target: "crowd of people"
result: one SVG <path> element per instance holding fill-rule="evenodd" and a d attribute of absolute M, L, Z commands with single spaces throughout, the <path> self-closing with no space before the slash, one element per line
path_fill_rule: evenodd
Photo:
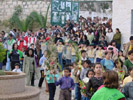
<path fill-rule="evenodd" d="M 133 100 L 133 93 L 132 89 L 133 81 L 133 36 L 130 37 L 129 42 L 122 45 L 121 43 L 122 35 L 118 27 L 113 32 L 112 27 L 112 23 L 111 19 L 105 18 L 102 19 L 97 17 L 92 19 L 88 17 L 89 18 L 85 18 L 81 16 L 79 18 L 79 23 L 74 23 L 73 21 L 67 20 L 65 26 L 61 27 L 57 25 L 48 27 L 46 29 L 40 28 L 36 33 L 31 30 L 27 30 L 26 32 L 22 32 L 18 29 L 14 29 L 7 33 L 4 31 L 1 32 L 0 37 L 0 41 L 7 50 L 6 59 L 2 62 L 0 62 L 0 65 L 6 65 L 5 70 L 7 71 L 11 70 L 14 72 L 22 72 L 26 73 L 26 85 L 35 86 L 34 81 L 36 77 L 40 77 L 38 85 L 40 89 L 44 80 L 45 82 L 46 90 L 49 94 L 49 100 L 54 100 L 56 90 L 56 86 L 60 85 L 60 91 L 59 100 L 72 100 L 70 99 L 77 100 Z M 49 57 L 49 48 L 55 47 L 57 50 L 53 50 L 54 56 L 51 60 Z M 40 69 L 41 76 L 37 76 L 37 68 L 41 68 Z M 58 60 L 56 64 L 55 62 L 56 58 Z M 50 68 L 51 65 L 54 65 L 54 67 Z M 45 63 L 49 60 L 49 64 Z M 0 66 L 1 71 L 3 66 Z"/>

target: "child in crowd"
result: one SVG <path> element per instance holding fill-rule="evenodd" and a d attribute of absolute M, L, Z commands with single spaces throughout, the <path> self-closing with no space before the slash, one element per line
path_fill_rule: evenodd
<path fill-rule="evenodd" d="M 133 81 L 133 67 L 131 67 L 127 70 L 129 71 L 129 76 L 124 79 L 123 82 L 123 86 L 124 86 L 128 83 L 132 81 Z"/>
<path fill-rule="evenodd" d="M 87 84 L 86 93 L 87 97 L 90 98 L 91 98 L 91 97 L 97 90 L 102 84 L 103 86 L 103 83 L 102 72 L 103 74 L 102 69 L 102 65 L 100 63 L 96 63 L 95 66 L 94 70 L 95 74 L 95 76 L 91 78 Z M 90 93 L 90 91 L 91 91 L 91 92 Z"/>
<path fill-rule="evenodd" d="M 73 64 L 76 60 L 76 51 L 74 47 L 72 46 L 71 52 L 72 58 L 71 56 L 71 61 Z"/>
<path fill-rule="evenodd" d="M 96 49 L 96 58 L 95 56 L 96 60 L 96 63 L 100 63 L 100 62 L 104 57 L 104 51 L 101 44 L 100 46 L 99 44 L 98 49 L 97 51 Z"/>
<path fill-rule="evenodd" d="M 127 74 L 128 72 L 126 66 L 124 65 L 123 64 L 122 60 L 118 59 L 114 61 L 114 66 L 113 70 L 117 72 L 121 71 L 125 73 L 123 74 Z"/>
<path fill-rule="evenodd" d="M 123 54 L 123 51 L 121 49 L 118 53 L 118 58 L 121 59 L 121 60 L 124 64 L 125 61 L 125 58 Z"/>
<path fill-rule="evenodd" d="M 22 72 L 23 70 L 23 61 L 25 54 L 25 48 L 23 46 L 22 51 L 23 55 L 21 59 L 20 60 L 20 68 Z"/>
<path fill-rule="evenodd" d="M 80 78 L 82 80 L 86 77 L 87 71 L 90 69 L 89 66 L 91 63 L 89 60 L 85 60 L 87 61 L 82 62 L 82 65 L 83 67 L 81 71 Z"/>
<path fill-rule="evenodd" d="M 124 94 L 126 98 L 126 100 L 133 100 L 133 81 L 132 81 L 128 83 L 124 86 L 124 87 L 122 91 L 123 95 Z"/>
<path fill-rule="evenodd" d="M 73 75 L 74 71 L 75 65 L 73 62 L 72 65 L 71 63 L 69 67 L 71 70 L 71 72 L 70 76 L 73 80 L 75 78 L 74 73 Z M 75 91 L 76 90 L 72 90 L 72 99 L 74 99 Z"/>
<path fill-rule="evenodd" d="M 113 61 L 111 58 L 111 56 L 110 52 L 106 51 L 108 52 L 105 52 L 105 58 L 103 60 L 102 59 L 100 63 L 101 63 L 103 67 L 104 65 L 104 69 L 107 70 L 113 70 L 114 66 L 114 62 Z"/>
<path fill-rule="evenodd" d="M 22 72 L 20 68 L 19 69 L 20 64 L 16 63 L 15 65 L 15 69 L 12 70 L 12 72 Z"/>
<path fill-rule="evenodd" d="M 83 61 L 87 60 L 86 53 L 86 51 L 85 50 L 81 50 L 81 61 Z"/>
<path fill-rule="evenodd" d="M 89 69 L 87 72 L 86 76 L 83 80 L 83 81 L 86 85 L 88 83 L 90 78 L 94 77 L 95 72 L 94 71 L 93 69 Z"/>
<path fill-rule="evenodd" d="M 123 65 L 123 62 L 119 59 L 117 59 L 116 61 L 115 59 L 114 66 L 113 70 L 118 73 L 120 86 L 122 86 L 122 83 L 124 78 L 127 73 L 127 69 L 125 65 Z"/>
<path fill-rule="evenodd" d="M 40 89 L 42 86 L 43 80 L 44 82 L 45 75 L 44 75 L 46 71 L 45 62 L 47 60 L 46 56 L 47 58 L 47 51 L 44 51 L 44 53 L 42 57 L 41 57 L 39 61 L 39 65 L 41 66 L 40 71 L 41 75 L 38 86 Z M 47 88 L 47 90 L 48 90 L 48 89 Z"/>
<path fill-rule="evenodd" d="M 82 42 L 79 46 L 79 51 L 85 50 L 84 45 Z"/>
<path fill-rule="evenodd" d="M 94 73 L 95 74 L 93 70 L 91 69 L 89 69 L 87 73 L 85 79 L 84 77 L 83 81 L 86 85 L 88 83 L 90 78 L 94 77 Z M 87 94 L 82 94 L 82 100 L 89 100 L 89 98 L 85 95 Z"/>
<path fill-rule="evenodd" d="M 127 68 L 128 69 L 131 67 L 133 67 L 133 48 L 132 50 L 128 52 L 128 59 L 125 60 L 124 64 Z"/>
<path fill-rule="evenodd" d="M 54 100 L 55 93 L 56 89 L 54 77 L 55 78 L 57 79 L 59 75 L 58 74 L 56 70 L 54 69 L 50 70 L 49 69 L 46 73 L 46 79 L 48 84 L 49 92 L 49 100 Z"/>
<path fill-rule="evenodd" d="M 91 62 L 92 63 L 94 63 L 95 53 L 96 50 L 94 48 L 94 44 L 90 44 L 90 48 L 87 52 L 88 58 Z"/>
<path fill-rule="evenodd" d="M 74 64 L 75 68 L 74 66 L 74 72 L 73 73 L 74 77 L 75 89 L 75 99 L 73 100 L 81 100 L 81 96 L 79 83 L 81 70 L 81 66 L 80 68 L 75 62 Z"/>
<path fill-rule="evenodd" d="M 71 41 L 68 41 L 68 43 L 66 43 L 66 45 L 65 49 L 63 53 L 64 59 L 65 57 L 66 64 L 71 64 L 71 59 L 72 55 L 71 54 L 72 50 Z"/>
<path fill-rule="evenodd" d="M 56 78 L 55 77 L 55 82 L 56 86 L 60 85 L 61 90 L 60 91 L 59 100 L 71 100 L 71 92 L 74 88 L 75 84 L 74 85 L 74 81 L 70 76 L 69 78 L 70 70 L 67 66 L 65 69 L 64 67 L 64 76 L 63 77 L 59 79 L 59 80 L 58 82 Z"/>
<path fill-rule="evenodd" d="M 57 48 L 58 56 L 58 61 L 62 68 L 63 71 L 63 61 L 62 57 L 64 49 L 63 42 L 62 40 L 59 40 Z"/>

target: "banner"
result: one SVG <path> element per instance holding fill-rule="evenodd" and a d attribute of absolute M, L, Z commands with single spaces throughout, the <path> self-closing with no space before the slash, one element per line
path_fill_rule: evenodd
<path fill-rule="evenodd" d="M 75 23 L 78 22 L 79 16 L 79 3 L 77 2 L 75 2 L 71 0 L 51 0 L 51 25 L 57 25 L 64 26 L 67 19 L 68 20 L 73 20 Z"/>

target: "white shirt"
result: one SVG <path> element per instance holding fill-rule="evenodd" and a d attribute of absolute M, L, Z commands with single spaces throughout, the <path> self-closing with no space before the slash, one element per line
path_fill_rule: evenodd
<path fill-rule="evenodd" d="M 110 43 L 112 41 L 114 34 L 113 32 L 109 33 L 106 34 L 107 38 L 107 42 Z"/>
<path fill-rule="evenodd" d="M 28 48 L 32 43 L 35 44 L 36 40 L 36 38 L 34 37 L 29 37 L 28 40 Z"/>
<path fill-rule="evenodd" d="M 85 58 L 81 57 L 82 62 L 83 61 L 87 60 L 86 56 Z"/>
<path fill-rule="evenodd" d="M 12 72 L 20 72 L 18 73 L 23 72 L 19 69 L 13 69 Z"/>

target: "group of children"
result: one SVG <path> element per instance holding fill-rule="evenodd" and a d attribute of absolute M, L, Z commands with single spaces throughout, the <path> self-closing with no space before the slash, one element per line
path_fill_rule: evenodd
<path fill-rule="evenodd" d="M 109 70 L 113 70 L 117 72 L 119 77 L 119 81 L 121 81 L 121 87 L 125 86 L 124 89 L 131 86 L 133 84 L 124 85 L 128 82 L 131 82 L 133 77 L 132 74 L 132 70 L 129 69 L 133 67 L 133 36 L 130 37 L 130 42 L 123 47 L 123 51 L 120 50 L 121 38 L 121 32 L 117 27 L 114 34 L 111 28 L 111 20 L 96 18 L 93 19 L 89 18 L 85 19 L 81 15 L 79 19 L 79 24 L 71 22 L 69 19 L 64 27 L 56 26 L 52 26 L 46 29 L 42 28 L 35 33 L 31 30 L 29 30 L 26 32 L 21 32 L 18 30 L 11 31 L 20 35 L 20 37 L 10 34 L 7 38 L 4 32 L 2 36 L 8 39 L 3 40 L 3 44 L 7 49 L 7 57 L 6 70 L 9 71 L 10 69 L 10 62 L 12 63 L 10 56 L 9 58 L 11 48 L 15 47 L 14 51 L 18 56 L 17 62 L 20 62 L 20 69 L 19 67 L 19 63 L 14 62 L 12 68 L 14 72 L 21 72 L 21 70 L 26 73 L 27 85 L 31 85 L 34 86 L 34 76 L 36 73 L 36 68 L 40 67 L 41 77 L 39 81 L 38 87 L 42 87 L 43 80 L 45 80 L 47 93 L 49 90 L 49 100 L 54 100 L 56 90 L 56 86 L 60 85 L 60 93 L 59 100 L 71 100 L 72 97 L 75 100 L 90 100 L 93 95 L 101 85 L 103 85 L 105 80 L 103 80 L 102 75 L 104 71 Z M 53 62 L 56 60 L 49 59 L 49 57 L 45 54 L 45 50 L 49 54 L 48 47 L 56 47 L 56 50 L 53 49 L 51 53 L 55 54 L 53 59 L 58 59 L 58 68 L 55 67 L 50 70 L 45 62 L 50 61 L 49 63 L 53 65 L 57 66 L 57 63 Z M 20 54 L 16 51 L 20 50 L 23 55 L 23 60 L 21 60 Z M 124 79 L 124 76 L 128 76 L 128 71 L 130 72 L 130 76 Z M 125 92 L 124 92 L 125 96 L 130 96 Z M 53 45 L 52 45 L 47 41 L 51 41 Z M 62 75 L 58 72 L 62 72 Z M 15 64 L 15 69 L 13 68 Z M 127 89 L 123 91 L 128 91 Z"/>
<path fill-rule="evenodd" d="M 60 85 L 60 89 L 59 100 L 91 100 L 92 97 L 95 93 L 97 91 L 101 88 L 104 87 L 102 85 L 107 84 L 103 82 L 105 81 L 103 78 L 103 73 L 107 71 L 103 70 L 103 66 L 99 63 L 97 63 L 93 66 L 89 66 L 91 65 L 90 61 L 86 60 L 87 61 L 83 61 L 82 66 L 80 69 L 74 62 L 74 64 L 70 64 L 66 67 L 64 68 L 62 77 L 59 80 L 59 73 L 53 74 L 53 72 L 51 72 L 48 74 L 46 74 L 46 79 L 48 83 L 49 91 L 49 100 L 54 100 L 55 93 L 56 87 L 56 86 Z M 118 86 L 118 89 L 121 90 L 124 95 L 125 95 L 124 98 L 132 98 L 132 94 L 131 96 L 132 91 L 133 75 L 133 67 L 129 68 L 129 76 L 124 79 L 122 87 L 120 87 Z M 119 99 L 122 100 L 127 100 L 125 99 Z M 119 84 L 119 78 L 118 80 L 118 84 Z M 51 81 L 49 84 L 49 80 Z M 115 72 L 117 73 L 116 70 Z M 117 76 L 112 76 L 115 77 Z"/>

